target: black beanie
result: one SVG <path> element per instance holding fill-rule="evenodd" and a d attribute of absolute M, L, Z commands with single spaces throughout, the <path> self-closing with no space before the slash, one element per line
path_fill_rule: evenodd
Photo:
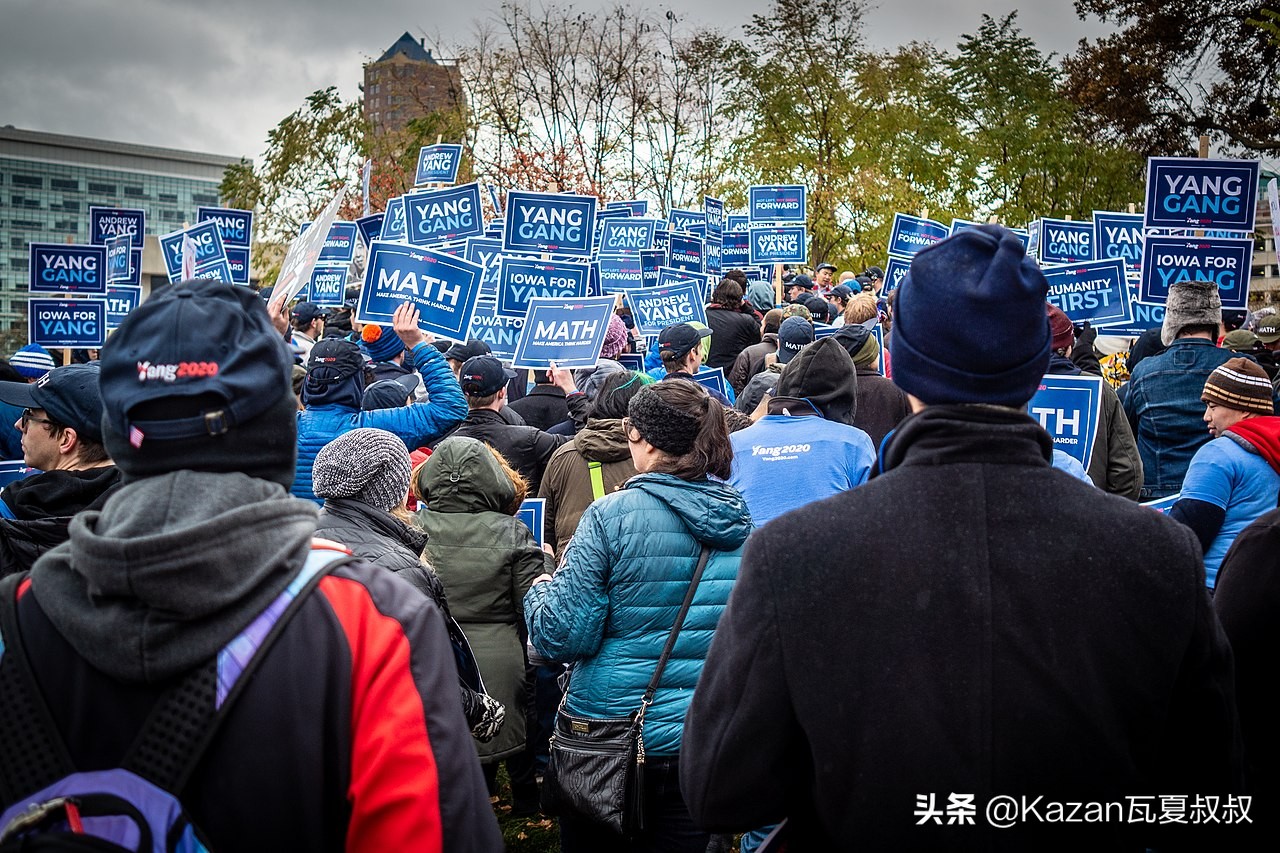
<path fill-rule="evenodd" d="M 791 360 L 780 375 L 775 388 L 775 400 L 783 397 L 806 399 L 815 406 L 826 420 L 852 425 L 856 413 L 857 393 L 857 379 L 855 366 L 849 354 L 834 336 L 828 336 L 805 348 Z"/>

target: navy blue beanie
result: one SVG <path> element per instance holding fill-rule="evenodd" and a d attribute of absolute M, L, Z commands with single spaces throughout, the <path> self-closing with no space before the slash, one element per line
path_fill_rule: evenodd
<path fill-rule="evenodd" d="M 1035 394 L 1049 362 L 1050 332 L 1044 306 L 1048 283 L 1034 261 L 1027 256 L 1018 236 L 1001 226 L 988 224 L 966 229 L 917 253 L 898 291 L 890 349 L 893 382 L 926 404 L 982 403 L 1020 408 Z"/>

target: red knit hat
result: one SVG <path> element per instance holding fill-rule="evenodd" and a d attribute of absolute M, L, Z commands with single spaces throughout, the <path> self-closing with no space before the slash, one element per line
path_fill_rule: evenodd
<path fill-rule="evenodd" d="M 1046 303 L 1046 310 L 1050 328 L 1051 342 L 1050 346 L 1052 350 L 1068 349 L 1073 346 L 1075 338 L 1073 323 L 1062 310 L 1051 304 Z"/>

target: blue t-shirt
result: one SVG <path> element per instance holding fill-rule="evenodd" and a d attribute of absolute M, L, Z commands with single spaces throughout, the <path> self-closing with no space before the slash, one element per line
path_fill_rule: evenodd
<path fill-rule="evenodd" d="M 1054 448 L 1053 450 L 1052 467 L 1062 471 L 1091 485 L 1094 485 L 1081 463 L 1072 456 L 1064 451 Z"/>
<path fill-rule="evenodd" d="M 753 522 L 757 527 L 795 508 L 848 490 L 865 482 L 876 459 L 875 449 L 868 435 L 858 428 L 813 416 L 792 416 L 779 414 L 762 417 L 754 426 L 730 434 L 734 454 L 733 469 L 730 481 L 745 497 Z"/>
<path fill-rule="evenodd" d="M 1221 529 L 1206 553 L 1204 559 L 1208 588 L 1214 588 L 1219 567 L 1232 542 L 1243 529 L 1263 514 L 1276 508 L 1280 477 L 1264 458 L 1243 448 L 1231 438 L 1223 436 L 1212 440 L 1199 449 L 1191 460 L 1181 493 L 1181 498 L 1199 500 L 1224 509 L 1226 513 Z"/>

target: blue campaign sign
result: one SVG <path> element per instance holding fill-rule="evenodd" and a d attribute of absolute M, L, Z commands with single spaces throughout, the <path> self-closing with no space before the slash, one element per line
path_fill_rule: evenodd
<path fill-rule="evenodd" d="M 947 237 L 950 233 L 947 226 L 933 220 L 901 213 L 895 213 L 889 241 L 889 253 L 910 257 L 922 249 Z"/>
<path fill-rule="evenodd" d="M 146 211 L 142 209 L 128 209 L 94 206 L 89 207 L 90 232 L 90 243 L 96 245 L 104 245 L 106 238 L 126 235 L 130 237 L 132 249 L 140 251 L 144 248 Z"/>
<path fill-rule="evenodd" d="M 685 231 L 699 225 L 705 225 L 705 213 L 701 211 L 685 209 L 671 209 L 667 219 L 670 231 Z"/>
<path fill-rule="evenodd" d="M 462 153 L 462 144 L 438 144 L 421 147 L 418 159 L 415 178 L 415 186 L 431 184 L 451 184 L 456 181 Z M 477 202 L 476 209 L 480 207 Z"/>
<path fill-rule="evenodd" d="M 1134 298 L 1132 304 L 1134 320 L 1129 324 L 1109 324 L 1102 333 L 1115 336 L 1136 337 L 1149 329 L 1162 326 L 1164 318 L 1165 306 L 1161 304 L 1148 304 L 1139 302 Z M 1136 288 L 1131 280 L 1130 285 L 1131 298 L 1136 296 Z"/>
<path fill-rule="evenodd" d="M 541 546 L 544 541 L 545 532 L 544 528 L 545 522 L 545 498 L 527 498 L 520 504 L 515 517 L 529 528 L 537 545 Z"/>
<path fill-rule="evenodd" d="M 661 271 L 666 262 L 666 250 L 647 250 L 640 253 L 641 265 L 642 287 L 657 287 Z"/>
<path fill-rule="evenodd" d="M 454 340 L 464 340 L 474 312 L 482 270 L 478 265 L 431 250 L 403 244 L 375 240 L 372 245 L 363 285 L 356 308 L 355 318 L 358 322 L 391 325 L 393 313 L 404 301 L 412 302 L 421 312 L 419 325 L 423 330 Z"/>
<path fill-rule="evenodd" d="M 729 385 L 722 367 L 712 368 L 703 367 L 692 377 L 693 381 L 707 389 L 716 391 L 727 399 L 731 396 Z"/>
<path fill-rule="evenodd" d="M 444 243 L 483 235 L 485 229 L 480 207 L 479 183 L 472 183 L 463 186 L 416 193 L 404 197 L 406 229 L 406 237 L 410 243 L 420 246 L 437 246 Z"/>
<path fill-rule="evenodd" d="M 750 220 L 747 215 L 734 214 L 730 214 L 725 217 L 725 224 L 724 231 L 727 233 L 745 233 L 749 230 Z"/>
<path fill-rule="evenodd" d="M 648 201 L 642 200 L 626 200 L 624 201 L 610 202 L 605 205 L 605 209 L 624 209 L 628 211 L 630 216 L 641 217 L 648 216 L 649 209 L 649 205 Z"/>
<path fill-rule="evenodd" d="M 1058 307 L 1075 323 L 1087 321 L 1098 328 L 1111 323 L 1123 325 L 1133 322 L 1131 300 L 1123 263 L 1118 259 L 1042 267 L 1042 271 L 1049 285 L 1046 301 Z"/>
<path fill-rule="evenodd" d="M 1254 231 L 1260 170 L 1260 161 L 1222 160 L 1151 157 L 1148 161 L 1144 226 L 1148 228 L 1209 228 L 1250 232 Z"/>
<path fill-rule="evenodd" d="M 123 286 L 112 285 L 108 288 L 105 299 L 106 307 L 106 323 L 108 331 L 117 327 L 131 311 L 137 307 L 141 300 L 141 287 Z"/>
<path fill-rule="evenodd" d="M 1165 304 L 1169 289 L 1174 284 L 1187 281 L 1211 281 L 1217 284 L 1224 309 L 1246 309 L 1253 248 L 1252 239 L 1220 239 L 1177 237 L 1148 234 L 1144 241 L 1139 296 L 1144 302 Z"/>
<path fill-rule="evenodd" d="M 642 262 L 640 257 L 623 255 L 613 256 L 602 255 L 598 261 L 598 266 L 601 289 L 604 294 L 611 294 L 639 288 L 643 286 Z"/>
<path fill-rule="evenodd" d="M 338 265 L 349 264 L 354 260 L 355 246 L 358 235 L 358 230 L 355 222 L 335 221 L 331 225 L 323 247 L 317 259 L 317 264 L 322 264 L 334 266 Z"/>
<path fill-rule="evenodd" d="M 250 250 L 246 248 L 230 247 L 225 250 L 233 282 L 240 285 L 248 285 L 250 281 L 249 266 Z"/>
<path fill-rule="evenodd" d="M 132 254 L 130 237 L 126 235 L 119 236 L 107 238 L 105 242 L 106 270 L 106 277 L 109 284 L 129 281 Z"/>
<path fill-rule="evenodd" d="M 132 249 L 130 253 L 129 272 L 128 277 L 116 284 L 128 286 L 141 286 L 142 249 Z"/>
<path fill-rule="evenodd" d="M 606 205 L 602 208 L 597 208 L 597 226 L 606 220 L 624 218 L 631 218 L 632 214 L 629 209 Z"/>
<path fill-rule="evenodd" d="M 644 355 L 641 353 L 623 353 L 616 356 L 614 360 L 618 361 L 627 370 L 641 373 L 645 373 L 644 364 Z"/>
<path fill-rule="evenodd" d="M 101 294 L 106 293 L 107 281 L 107 270 L 106 247 L 99 245 L 89 246 L 60 244 L 30 243 L 29 248 L 29 293 L 56 293 Z"/>
<path fill-rule="evenodd" d="M 702 273 L 705 269 L 704 242 L 701 238 L 672 233 L 668 246 L 668 266 L 694 273 Z"/>
<path fill-rule="evenodd" d="M 751 224 L 764 223 L 806 222 L 806 188 L 802 185 L 754 185 L 749 188 L 748 218 Z"/>
<path fill-rule="evenodd" d="M 593 196 L 517 191 L 511 191 L 508 196 L 504 222 L 503 251 L 531 253 L 553 252 L 565 256 L 591 256 L 597 199 Z"/>
<path fill-rule="evenodd" d="M 807 225 L 795 225 L 793 226 L 752 226 L 750 230 L 749 263 L 753 265 L 764 264 L 777 264 L 804 263 L 807 255 Z"/>
<path fill-rule="evenodd" d="M 69 348 L 73 349 L 100 348 L 104 345 L 106 333 L 106 299 L 30 299 L 28 303 L 29 327 L 29 343 L 49 348 Z"/>
<path fill-rule="evenodd" d="M 386 213 L 375 213 L 358 219 L 355 223 L 362 242 L 366 248 L 375 240 L 381 237 L 382 226 Z"/>
<path fill-rule="evenodd" d="M 1027 229 L 1028 233 L 1027 254 L 1038 260 L 1041 240 L 1041 223 L 1038 219 L 1028 224 Z"/>
<path fill-rule="evenodd" d="M 718 276 L 723 270 L 722 259 L 722 243 L 721 238 L 715 237 L 708 237 L 704 242 L 705 271 L 709 274 L 714 274 Z"/>
<path fill-rule="evenodd" d="M 654 235 L 652 247 L 655 250 L 659 250 L 663 253 L 665 262 L 665 255 L 669 245 L 671 234 L 669 230 L 659 228 Z"/>
<path fill-rule="evenodd" d="M 1143 214 L 1134 214 L 1098 211 L 1093 212 L 1094 235 L 1094 254 L 1099 259 L 1119 258 L 1124 261 L 1127 270 L 1136 271 L 1141 267 L 1143 236 Z"/>
<path fill-rule="evenodd" d="M 473 237 L 466 240 L 465 259 L 480 266 L 483 270 L 480 288 L 481 292 L 480 299 L 497 299 L 499 263 L 501 254 L 501 240 L 497 238 Z"/>
<path fill-rule="evenodd" d="M 694 282 L 705 283 L 705 280 L 701 274 L 694 273 L 668 266 L 661 266 L 658 271 L 656 286 L 662 288 L 670 287 Z"/>
<path fill-rule="evenodd" d="M 1028 251 L 1030 237 L 1028 229 L 1016 228 L 1008 228 L 1012 233 L 1019 238 L 1022 244 L 1024 251 Z"/>
<path fill-rule="evenodd" d="M 496 301 L 492 299 L 482 299 L 477 303 L 470 328 L 466 338 L 484 341 L 490 348 L 490 354 L 504 361 L 510 361 L 514 356 L 524 322 L 523 318 L 513 319 L 499 316 L 496 312 Z"/>
<path fill-rule="evenodd" d="M 195 249 L 195 259 L 197 269 L 217 261 L 226 259 L 225 248 L 222 243 L 217 223 L 210 221 L 195 225 L 188 229 L 172 232 L 159 238 L 162 253 L 169 279 L 174 282 L 181 280 L 183 256 L 183 240 L 184 234 L 190 237 Z"/>
<path fill-rule="evenodd" d="M 1094 223 L 1087 221 L 1076 221 L 1042 218 L 1041 223 L 1041 238 L 1039 252 L 1039 258 L 1043 264 L 1068 264 L 1095 260 L 1093 240 L 1094 234 Z"/>
<path fill-rule="evenodd" d="M 307 301 L 323 307 L 340 307 L 344 301 L 348 270 L 346 265 L 336 267 L 316 266 L 313 270 L 307 285 L 299 295 L 300 301 Z"/>
<path fill-rule="evenodd" d="M 553 299 L 536 297 L 530 301 L 519 343 L 512 363 L 515 369 L 548 369 L 553 361 L 558 367 L 573 368 L 594 366 L 598 363 L 608 325 L 615 307 L 615 296 L 604 296 L 580 299 Z"/>
<path fill-rule="evenodd" d="M 644 335 L 656 335 L 669 325 L 694 321 L 705 323 L 704 284 L 701 280 L 678 285 L 627 291 L 626 298 L 632 309 L 632 315 L 637 329 Z"/>
<path fill-rule="evenodd" d="M 884 276 L 882 288 L 882 295 L 887 297 L 890 293 L 898 288 L 909 269 L 911 261 L 910 257 L 903 257 L 892 255 L 887 260 L 884 270 Z"/>
<path fill-rule="evenodd" d="M 962 229 L 975 227 L 981 223 L 975 221 L 955 218 L 953 218 L 949 228 L 949 236 L 953 235 Z"/>
<path fill-rule="evenodd" d="M 722 200 L 714 197 L 704 196 L 704 217 L 707 235 L 711 237 L 720 237 L 724 231 L 725 217 L 724 204 Z"/>
<path fill-rule="evenodd" d="M 750 234 L 746 231 L 727 231 L 722 235 L 721 250 L 721 263 L 722 269 L 744 268 L 750 265 Z"/>
<path fill-rule="evenodd" d="M 390 199 L 387 203 L 381 232 L 376 239 L 383 240 L 404 240 L 406 236 L 405 205 L 405 198 L 401 196 Z"/>
<path fill-rule="evenodd" d="M 600 255 L 616 255 L 631 254 L 637 256 L 641 250 L 651 249 L 658 224 L 658 220 L 628 217 L 628 218 L 606 220 L 602 225 L 599 251 Z"/>
<path fill-rule="evenodd" d="M 1075 458 L 1084 468 L 1088 468 L 1101 417 L 1102 377 L 1089 375 L 1046 375 L 1028 405 L 1028 412 L 1053 438 L 1054 446 Z"/>
<path fill-rule="evenodd" d="M 234 285 L 230 266 L 226 259 L 217 259 L 197 266 L 194 272 L 194 279 L 203 279 L 214 280 Z"/>
<path fill-rule="evenodd" d="M 212 221 L 217 224 L 221 238 L 225 247 L 251 248 L 253 212 L 245 210 L 209 207 L 197 207 L 197 223 Z"/>
<path fill-rule="evenodd" d="M 497 312 L 500 316 L 516 319 L 525 317 L 530 300 L 535 297 L 558 299 L 578 299 L 588 296 L 589 268 L 587 264 L 502 256 L 499 263 Z"/>
<path fill-rule="evenodd" d="M 0 490 L 12 483 L 25 478 L 34 473 L 39 473 L 34 469 L 28 468 L 23 460 L 11 460 L 7 461 L 0 461 Z"/>

